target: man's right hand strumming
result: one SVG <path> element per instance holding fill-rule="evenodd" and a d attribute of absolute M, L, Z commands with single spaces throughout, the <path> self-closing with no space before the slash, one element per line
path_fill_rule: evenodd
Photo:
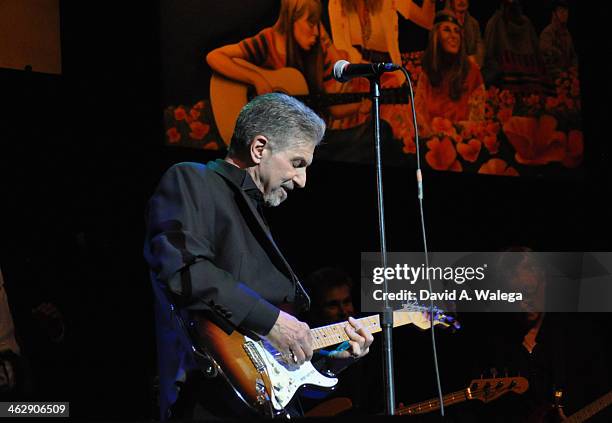
<path fill-rule="evenodd" d="M 313 353 L 313 339 L 308 325 L 289 314 L 281 310 L 279 315 L 274 325 L 270 331 L 265 337 L 278 351 L 282 353 L 285 360 L 290 364 L 302 365 L 305 361 L 309 361 L 312 357 Z"/>

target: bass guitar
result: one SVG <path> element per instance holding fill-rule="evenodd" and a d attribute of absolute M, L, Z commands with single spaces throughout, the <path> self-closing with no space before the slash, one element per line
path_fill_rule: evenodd
<path fill-rule="evenodd" d="M 525 393 L 529 386 L 528 380 L 523 377 L 517 377 L 509 378 L 505 378 L 477 379 L 473 380 L 468 387 L 462 390 L 448 394 L 443 397 L 443 403 L 445 407 L 469 400 L 478 400 L 487 403 L 496 399 L 507 393 L 512 392 L 519 394 Z M 440 402 L 438 398 L 428 400 L 407 406 L 400 406 L 396 411 L 396 415 L 412 415 L 428 413 L 440 409 Z"/>
<path fill-rule="evenodd" d="M 611 391 L 596 400 L 588 405 L 577 412 L 568 417 L 564 422 L 571 423 L 581 423 L 587 420 L 607 407 L 612 403 L 612 391 Z"/>

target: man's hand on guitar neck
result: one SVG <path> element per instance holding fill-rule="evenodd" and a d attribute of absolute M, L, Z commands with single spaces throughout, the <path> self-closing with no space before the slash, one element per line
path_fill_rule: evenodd
<path fill-rule="evenodd" d="M 367 328 L 361 325 L 359 321 L 353 317 L 349 317 L 348 322 L 344 329 L 348 336 L 350 346 L 347 350 L 334 353 L 331 357 L 338 359 L 346 359 L 350 358 L 357 359 L 367 355 L 369 351 L 369 347 L 373 341 L 373 336 Z"/>
<path fill-rule="evenodd" d="M 302 365 L 306 361 L 311 360 L 313 353 L 313 339 L 308 325 L 289 314 L 281 310 L 276 322 L 270 331 L 265 337 L 283 356 L 285 360 L 290 364 Z"/>

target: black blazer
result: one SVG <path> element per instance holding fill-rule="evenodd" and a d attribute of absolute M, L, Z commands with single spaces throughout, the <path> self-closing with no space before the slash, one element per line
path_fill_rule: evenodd
<path fill-rule="evenodd" d="M 205 165 L 194 163 L 179 163 L 165 173 L 148 205 L 147 214 L 147 227 L 144 254 L 150 267 L 155 297 L 156 336 L 159 361 L 159 395 L 161 419 L 167 418 L 169 408 L 178 399 L 177 381 L 185 381 L 189 372 L 198 368 L 193 352 L 193 343 L 177 315 L 186 320 L 189 310 L 203 310 L 207 316 L 229 334 L 236 328 L 267 334 L 277 319 L 280 306 L 294 303 L 296 312 L 308 307 L 309 300 L 296 277 L 274 242 L 266 224 L 245 191 L 255 184 L 246 173 L 220 160 Z"/>
<path fill-rule="evenodd" d="M 187 309 L 210 310 L 219 317 L 222 328 L 229 333 L 237 326 L 265 335 L 273 325 L 279 313 L 277 306 L 296 302 L 299 309 L 306 308 L 308 301 L 294 273 L 275 244 L 265 222 L 244 190 L 251 180 L 247 173 L 220 160 L 205 165 L 194 163 L 179 163 L 165 173 L 148 206 L 145 252 L 154 280 L 172 293 L 177 304 Z"/>

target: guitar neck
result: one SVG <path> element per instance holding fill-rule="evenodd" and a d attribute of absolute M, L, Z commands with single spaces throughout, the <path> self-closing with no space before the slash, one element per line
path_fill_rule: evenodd
<path fill-rule="evenodd" d="M 440 401 L 437 399 L 431 399 L 431 400 L 420 402 L 409 406 L 401 407 L 396 410 L 396 415 L 410 415 L 421 414 L 437 410 L 440 408 Z M 463 389 L 465 390 L 458 391 L 445 395 L 443 399 L 444 406 L 447 406 L 463 402 L 471 398 L 470 395 L 469 389 Z"/>
<path fill-rule="evenodd" d="M 564 422 L 573 423 L 578 423 L 583 422 L 602 410 L 612 404 L 612 391 L 596 400 L 582 409 L 576 413 L 568 417 Z"/>
<path fill-rule="evenodd" d="M 310 330 L 314 340 L 313 346 L 316 350 L 340 343 L 349 339 L 345 331 L 346 322 L 343 322 L 312 329 Z M 413 323 L 417 320 L 423 320 L 422 313 L 409 311 L 393 312 L 393 327 L 397 327 Z M 380 318 L 378 314 L 358 319 L 361 325 L 367 328 L 373 334 L 381 331 Z"/>

